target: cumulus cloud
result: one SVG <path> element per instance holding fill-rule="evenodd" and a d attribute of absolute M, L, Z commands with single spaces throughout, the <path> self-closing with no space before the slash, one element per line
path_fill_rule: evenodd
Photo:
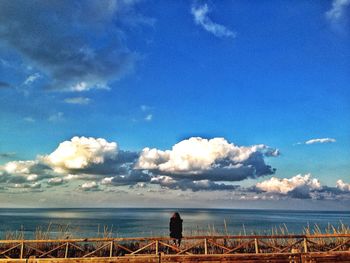
<path fill-rule="evenodd" d="M 332 24 L 333 25 L 338 25 L 344 23 L 346 18 L 346 15 L 349 10 L 350 4 L 350 0 L 333 0 L 332 4 L 332 8 L 326 12 L 326 17 Z"/>
<path fill-rule="evenodd" d="M 111 159 L 115 159 L 117 154 L 117 144 L 114 142 L 108 142 L 104 139 L 100 138 L 96 139 L 91 137 L 74 137 L 69 141 L 65 141 L 59 144 L 58 148 L 50 154 L 42 158 L 45 162 L 51 166 L 57 172 L 62 172 L 78 170 L 85 170 L 93 166 L 103 164 L 107 160 Z"/>
<path fill-rule="evenodd" d="M 223 191 L 247 200 L 266 199 L 272 200 L 284 198 L 305 198 L 334 200 L 341 199 L 349 199 L 350 186 L 341 180 L 337 181 L 336 187 L 322 186 L 319 180 L 308 174 L 295 176 L 291 178 L 272 178 L 261 182 L 252 187 L 246 188 L 234 185 L 233 182 L 249 178 L 254 178 L 274 173 L 275 170 L 265 163 L 265 158 L 278 156 L 280 152 L 265 145 L 237 146 L 222 138 L 206 139 L 195 137 L 182 141 L 174 145 L 171 150 L 161 151 L 163 150 L 145 148 L 141 153 L 120 150 L 116 142 L 110 142 L 102 138 L 76 137 L 59 144 L 57 148 L 50 154 L 39 156 L 34 160 L 24 161 L 10 161 L 0 167 L 0 189 L 6 190 L 24 189 L 28 192 L 43 191 L 43 187 L 56 187 L 64 184 L 76 186 L 79 181 L 79 190 L 86 191 L 113 191 L 114 187 L 127 186 L 134 188 L 144 188 L 148 185 L 159 185 L 162 190 L 172 189 L 186 191 Z"/>
<path fill-rule="evenodd" d="M 314 191 L 319 191 L 323 189 L 318 179 L 312 178 L 311 174 L 301 175 L 300 174 L 290 178 L 279 178 L 273 177 L 269 179 L 262 182 L 256 184 L 256 188 L 264 192 L 273 193 L 284 195 L 288 195 L 292 197 L 299 198 L 310 198 L 310 193 Z"/>
<path fill-rule="evenodd" d="M 234 38 L 237 34 L 224 26 L 216 23 L 211 20 L 208 15 L 210 11 L 210 10 L 207 4 L 202 4 L 204 5 L 193 5 L 191 9 L 191 14 L 193 15 L 195 23 L 200 26 L 205 30 L 209 32 L 218 37 L 227 37 Z"/>
<path fill-rule="evenodd" d="M 86 105 L 90 103 L 91 101 L 91 99 L 90 98 L 82 97 L 71 97 L 73 98 L 68 98 L 64 99 L 64 102 L 70 104 Z"/>
<path fill-rule="evenodd" d="M 317 144 L 328 143 L 332 143 L 336 142 L 336 139 L 332 138 L 319 138 L 315 139 L 311 139 L 305 142 L 305 144 L 309 145 L 312 144 Z"/>
<path fill-rule="evenodd" d="M 0 167 L 0 183 L 4 183 L 9 186 L 16 184 L 22 184 L 30 182 L 37 182 L 44 179 L 51 178 L 53 175 L 50 168 L 36 160 L 34 161 L 11 161 Z"/>
<path fill-rule="evenodd" d="M 182 141 L 174 145 L 171 150 L 164 151 L 156 149 L 144 148 L 141 153 L 136 165 L 136 169 L 145 169 L 151 171 L 155 174 L 172 176 L 173 178 L 197 180 L 226 181 L 239 181 L 248 178 L 254 178 L 275 173 L 275 169 L 270 166 L 265 164 L 265 157 L 273 155 L 278 155 L 278 151 L 274 150 L 265 145 L 256 145 L 247 147 L 234 145 L 223 138 L 204 139 L 200 137 L 194 137 Z"/>
<path fill-rule="evenodd" d="M 0 182 L 7 183 L 17 183 L 36 182 L 46 180 L 46 185 L 50 187 L 63 184 L 73 180 L 77 180 L 89 182 L 93 181 L 105 187 L 110 186 L 131 186 L 140 183 L 151 183 L 172 189 L 191 190 L 195 191 L 204 190 L 232 190 L 237 187 L 230 184 L 219 183 L 216 181 L 235 181 L 262 176 L 275 173 L 274 169 L 264 163 L 264 158 L 271 156 L 277 156 L 279 152 L 264 145 L 257 145 L 246 147 L 235 146 L 222 138 L 206 139 L 196 137 L 185 140 L 175 145 L 172 150 L 164 151 L 146 148 L 141 153 L 119 150 L 117 143 L 108 141 L 102 138 L 82 137 L 75 137 L 63 142 L 50 154 L 38 156 L 36 160 L 28 161 L 19 161 L 9 162 L 0 168 Z M 171 177 L 174 182 L 167 184 L 164 178 L 159 175 Z"/>
<path fill-rule="evenodd" d="M 77 180 L 100 181 L 101 185 L 111 185 L 115 186 L 122 185 L 132 185 L 141 182 L 149 182 L 149 175 L 141 171 L 133 169 L 134 164 L 138 157 L 138 154 L 134 152 L 119 150 L 116 142 L 109 142 L 103 138 L 83 137 L 73 137 L 71 140 L 62 142 L 51 154 L 40 157 L 40 161 L 49 166 L 54 172 L 63 176 L 63 183 L 68 181 Z"/>
<path fill-rule="evenodd" d="M 45 1 L 41 0 L 29 1 L 11 0 L 13 1 L 0 1 L 0 43 L 7 46 L 18 53 L 22 58 L 43 74 L 47 89 L 71 91 L 83 91 L 108 87 L 108 83 L 119 78 L 131 69 L 137 56 L 127 48 L 123 29 L 125 25 L 132 26 L 145 23 L 143 17 L 135 11 L 134 6 L 137 1 L 121 0 L 79 1 L 62 0 Z"/>
<path fill-rule="evenodd" d="M 15 161 L 9 162 L 0 167 L 0 182 L 6 185 L 21 184 L 31 182 L 47 181 L 47 186 L 57 186 L 73 180 L 94 181 L 102 179 L 107 175 L 117 176 L 123 173 L 137 182 L 136 175 L 130 175 L 132 172 L 131 166 L 137 158 L 137 154 L 132 152 L 122 151 L 118 151 L 116 142 L 108 142 L 104 139 L 100 138 L 84 137 L 73 137 L 71 140 L 62 142 L 51 154 L 38 156 L 36 160 L 24 161 Z"/>
<path fill-rule="evenodd" d="M 348 183 L 346 183 L 342 180 L 338 180 L 336 183 L 336 187 L 340 190 L 344 192 L 350 192 L 350 184 Z"/>

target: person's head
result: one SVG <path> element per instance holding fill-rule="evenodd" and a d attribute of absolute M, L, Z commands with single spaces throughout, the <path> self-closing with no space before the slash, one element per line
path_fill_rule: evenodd
<path fill-rule="evenodd" d="M 173 219 L 181 219 L 181 218 L 178 212 L 175 212 L 172 216 Z"/>

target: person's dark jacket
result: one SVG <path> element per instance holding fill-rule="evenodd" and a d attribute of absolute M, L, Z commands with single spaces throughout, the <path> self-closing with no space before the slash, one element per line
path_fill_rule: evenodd
<path fill-rule="evenodd" d="M 170 237 L 172 238 L 181 239 L 182 237 L 182 224 L 183 220 L 181 219 L 175 218 L 171 218 L 170 221 L 169 225 L 170 233 Z"/>

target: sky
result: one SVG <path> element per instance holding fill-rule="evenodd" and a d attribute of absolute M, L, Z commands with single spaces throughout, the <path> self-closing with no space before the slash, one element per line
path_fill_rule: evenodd
<path fill-rule="evenodd" d="M 181 1 L 130 0 L 50 1 L 35 0 L 27 1 L 0 1 L 0 207 L 181 207 L 346 210 L 350 207 L 350 0 L 298 1 L 195 0 Z"/>

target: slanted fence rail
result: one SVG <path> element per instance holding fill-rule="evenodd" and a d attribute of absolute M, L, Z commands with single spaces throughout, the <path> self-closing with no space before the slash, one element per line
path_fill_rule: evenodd
<path fill-rule="evenodd" d="M 350 253 L 350 234 L 320 234 L 316 235 L 258 235 L 244 236 L 240 235 L 220 236 L 194 236 L 184 237 L 180 246 L 176 246 L 171 238 L 165 237 L 146 237 L 124 238 L 103 238 L 69 239 L 31 240 L 0 240 L 0 259 L 22 259 L 34 258 L 39 259 L 106 258 L 138 256 L 164 256 L 190 258 L 195 255 L 208 258 L 219 255 L 223 258 L 226 256 L 237 255 L 251 255 L 264 257 L 268 255 L 295 254 L 303 254 L 305 255 L 314 253 L 318 255 L 342 252 Z"/>

